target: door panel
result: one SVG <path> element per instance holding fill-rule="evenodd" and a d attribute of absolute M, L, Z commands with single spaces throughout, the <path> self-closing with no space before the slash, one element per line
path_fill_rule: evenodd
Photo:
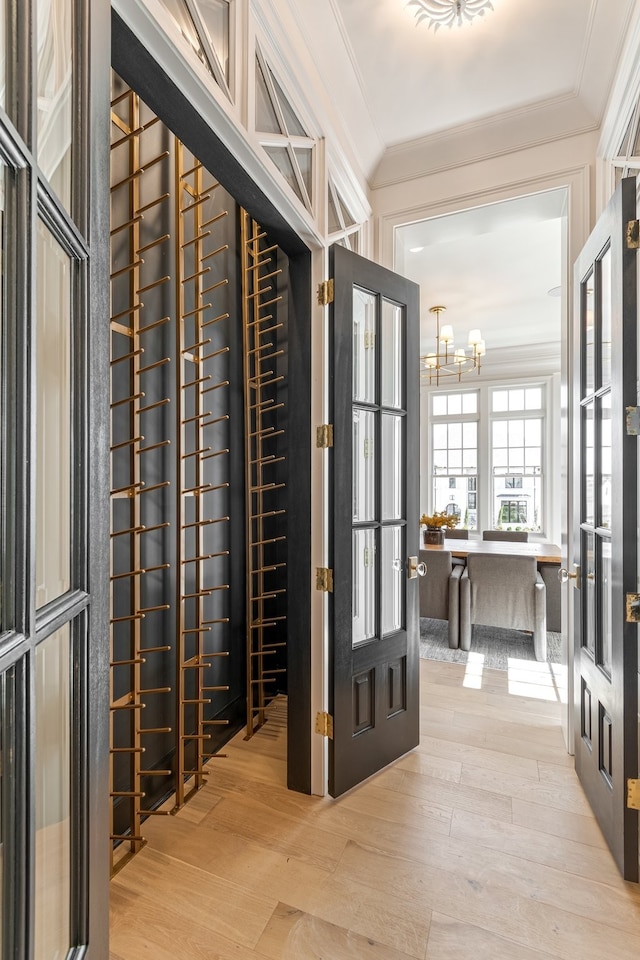
<path fill-rule="evenodd" d="M 409 579 L 407 558 L 418 553 L 418 286 L 336 245 L 330 252 L 336 295 L 332 306 L 334 447 L 332 452 L 333 546 L 334 587 L 332 601 L 331 711 L 334 722 L 330 753 L 329 791 L 336 797 L 418 744 L 418 648 L 417 579 Z"/>
<path fill-rule="evenodd" d="M 638 881 L 638 814 L 626 807 L 627 779 L 638 777 L 637 678 L 638 656 L 637 625 L 625 623 L 625 594 L 637 591 L 636 556 L 637 496 L 636 438 L 626 435 L 624 407 L 637 405 L 636 370 L 636 251 L 626 248 L 626 224 L 636 217 L 636 178 L 623 179 L 577 261 L 574 275 L 576 314 L 574 329 L 574 413 L 579 447 L 575 456 L 574 541 L 578 546 L 574 559 L 577 576 L 573 581 L 576 742 L 576 769 L 588 798 L 624 878 Z"/>

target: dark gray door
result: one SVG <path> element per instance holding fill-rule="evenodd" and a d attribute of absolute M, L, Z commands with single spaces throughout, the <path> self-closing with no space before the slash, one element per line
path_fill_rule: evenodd
<path fill-rule="evenodd" d="M 329 792 L 336 797 L 415 746 L 419 738 L 419 653 L 417 600 L 419 403 L 418 349 L 419 330 L 417 285 L 336 245 L 330 249 L 335 290 L 331 313 L 333 341 L 333 385 L 332 515 L 333 579 L 331 638 L 331 684 L 330 709 L 333 719 L 333 738 L 330 742 Z"/>
<path fill-rule="evenodd" d="M 627 807 L 627 779 L 638 776 L 638 626 L 625 620 L 625 594 L 637 592 L 637 438 L 627 433 L 625 407 L 637 405 L 636 335 L 637 313 L 636 252 L 627 241 L 627 225 L 636 218 L 636 178 L 623 179 L 575 264 L 574 285 L 576 318 L 574 337 L 575 376 L 574 383 L 575 488 L 574 495 L 574 614 L 576 769 L 595 814 L 624 878 L 638 881 L 638 813 Z"/>
<path fill-rule="evenodd" d="M 27 960 L 51 960 L 83 956 L 102 960 L 108 955 L 108 776 L 108 431 L 108 266 L 109 0 L 0 1 L 3 38 L 0 84 L 0 211 L 2 274 L 0 325 L 0 725 L 2 755 L 0 792 L 2 839 L 0 956 Z"/>

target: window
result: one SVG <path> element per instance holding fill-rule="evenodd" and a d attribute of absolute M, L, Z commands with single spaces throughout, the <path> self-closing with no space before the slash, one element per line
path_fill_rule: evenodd
<path fill-rule="evenodd" d="M 513 386 L 484 386 L 476 390 L 430 393 L 430 472 L 431 502 L 424 505 L 429 512 L 440 511 L 459 517 L 459 526 L 473 531 L 491 528 L 543 532 L 545 524 L 543 509 L 546 407 L 546 385 L 538 383 Z"/>
<path fill-rule="evenodd" d="M 476 491 L 478 463 L 478 402 L 477 391 L 469 393 L 449 394 L 433 394 L 433 407 L 432 448 L 433 510 L 459 518 L 459 527 L 477 530 L 477 518 Z"/>
<path fill-rule="evenodd" d="M 178 30 L 192 48 L 198 58 L 231 100 L 229 59 L 230 39 L 230 0 L 160 0 L 170 14 Z"/>
<path fill-rule="evenodd" d="M 498 529 L 521 529 L 536 532 L 541 530 L 542 462 L 543 432 L 542 401 L 542 387 L 495 389 L 491 391 L 491 428 L 490 432 L 492 471 L 492 512 L 489 525 Z M 520 490 L 518 500 L 514 499 L 511 490 Z"/>
<path fill-rule="evenodd" d="M 327 184 L 328 216 L 327 233 L 332 243 L 338 243 L 356 253 L 360 252 L 360 225 L 350 212 L 346 202 L 331 177 Z"/>
<path fill-rule="evenodd" d="M 256 95 L 255 126 L 263 148 L 297 197 L 310 212 L 313 208 L 314 153 L 315 141 L 310 137 L 279 82 L 260 51 L 256 52 L 255 73 L 255 91 Z"/>

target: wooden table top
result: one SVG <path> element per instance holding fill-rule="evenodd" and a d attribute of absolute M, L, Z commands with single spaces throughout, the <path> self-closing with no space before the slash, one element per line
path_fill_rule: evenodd
<path fill-rule="evenodd" d="M 561 548 L 556 544 L 536 541 L 526 542 L 470 540 L 450 539 L 445 538 L 444 545 L 422 545 L 420 549 L 433 550 L 449 550 L 454 557 L 465 558 L 471 553 L 481 553 L 533 557 L 539 562 L 561 564 Z"/>

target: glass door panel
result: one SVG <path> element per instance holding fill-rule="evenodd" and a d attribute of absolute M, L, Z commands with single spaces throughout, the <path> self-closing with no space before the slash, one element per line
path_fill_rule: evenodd
<path fill-rule="evenodd" d="M 583 522 L 591 525 L 595 525 L 595 471 L 594 448 L 594 403 L 585 404 L 583 411 L 583 434 L 584 438 L 583 461 L 584 489 Z"/>
<path fill-rule="evenodd" d="M 382 302 L 381 329 L 381 402 L 382 406 L 399 409 L 403 404 L 402 360 L 403 342 L 403 308 L 383 298 Z"/>
<path fill-rule="evenodd" d="M 403 526 L 387 526 L 382 529 L 381 586 L 382 593 L 381 600 L 381 635 L 385 636 L 404 627 L 403 591 L 404 581 L 404 565 Z"/>
<path fill-rule="evenodd" d="M 36 479 L 36 574 L 37 584 L 36 605 L 40 607 L 69 590 L 71 583 L 71 423 L 71 269 L 69 257 L 40 220 L 37 237 L 38 303 L 36 323 L 36 378 L 37 400 L 36 438 L 37 450 Z"/>
<path fill-rule="evenodd" d="M 70 624 L 66 625 L 37 646 L 35 661 L 35 766 L 36 774 L 35 927 L 35 960 L 63 960 L 67 955 L 70 944 L 71 847 L 71 753 Z"/>
<path fill-rule="evenodd" d="M 375 515 L 376 480 L 375 467 L 375 414 L 370 411 L 354 408 L 352 413 L 353 421 L 353 522 L 373 521 Z"/>
<path fill-rule="evenodd" d="M 375 295 L 355 287 L 353 293 L 353 399 L 358 402 L 371 403 L 376 403 L 376 299 Z"/>
<path fill-rule="evenodd" d="M 584 354 L 583 361 L 584 365 L 583 378 L 584 383 L 583 394 L 588 394 L 593 391 L 595 384 L 595 337 L 594 314 L 594 286 L 593 273 L 591 272 L 585 281 L 583 281 L 581 293 L 583 300 L 583 320 Z"/>
<path fill-rule="evenodd" d="M 403 462 L 403 451 L 402 418 L 398 416 L 382 413 L 381 418 L 381 515 L 382 521 L 402 519 L 403 497 L 402 497 L 404 478 L 402 466 Z"/>
<path fill-rule="evenodd" d="M 601 314 L 601 373 L 600 386 L 610 385 L 611 381 L 612 316 L 612 278 L 611 251 L 609 247 L 600 262 L 600 292 Z"/>
<path fill-rule="evenodd" d="M 69 211 L 71 200 L 71 156 L 73 113 L 72 82 L 73 53 L 74 5 L 73 0 L 37 0 L 37 134 L 37 148 L 38 160 L 42 171 L 65 208 Z"/>
<path fill-rule="evenodd" d="M 612 494 L 611 479 L 612 462 L 611 455 L 611 393 L 607 392 L 599 399 L 599 410 L 600 422 L 599 426 L 600 442 L 600 507 L 599 526 L 610 530 L 611 524 Z"/>
<path fill-rule="evenodd" d="M 584 586 L 582 595 L 583 601 L 583 629 L 582 644 L 594 658 L 595 656 L 596 599 L 595 580 L 595 537 L 593 533 L 583 533 L 583 545 L 582 558 L 583 562 L 582 579 Z"/>
<path fill-rule="evenodd" d="M 607 674 L 611 675 L 612 655 L 612 617 L 611 548 L 611 541 L 603 538 L 600 542 L 600 574 L 599 578 L 600 588 L 600 663 Z"/>
<path fill-rule="evenodd" d="M 376 531 L 372 529 L 361 529 L 353 531 L 353 621 L 352 642 L 354 646 L 376 638 L 376 605 L 377 583 L 376 558 Z"/>

